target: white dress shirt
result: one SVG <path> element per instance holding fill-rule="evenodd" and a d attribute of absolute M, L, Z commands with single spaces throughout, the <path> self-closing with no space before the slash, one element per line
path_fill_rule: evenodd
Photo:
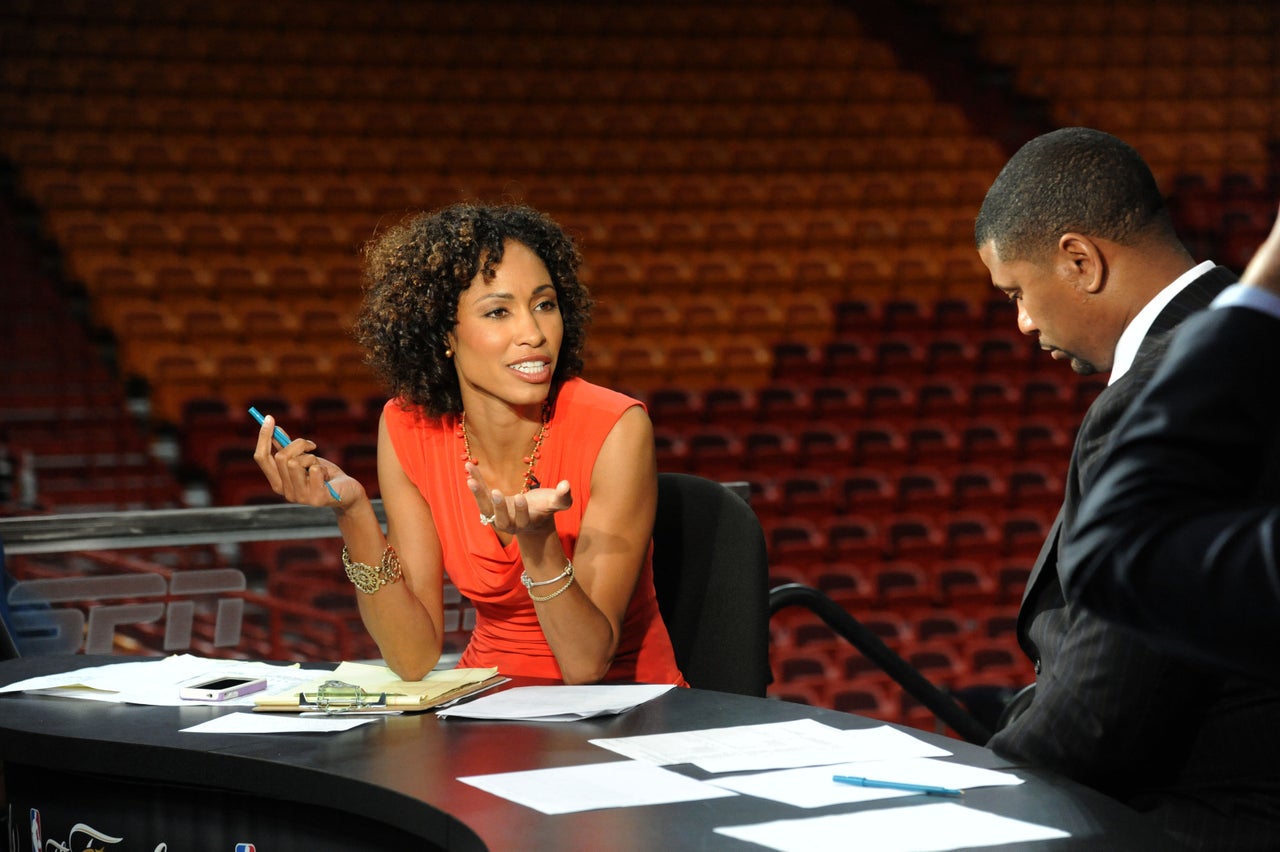
<path fill-rule="evenodd" d="M 1178 294 L 1193 281 L 1214 268 L 1215 264 L 1211 261 L 1205 261 L 1185 272 L 1163 289 L 1145 305 L 1123 331 L 1114 351 L 1112 371 L 1107 385 L 1115 384 L 1131 367 L 1139 347 L 1159 314 Z"/>

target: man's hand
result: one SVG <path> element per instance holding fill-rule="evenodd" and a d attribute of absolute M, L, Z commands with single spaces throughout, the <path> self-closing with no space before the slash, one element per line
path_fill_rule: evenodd
<path fill-rule="evenodd" d="M 1280 295 L 1280 217 L 1276 221 L 1268 236 L 1249 263 L 1241 278 L 1242 282 L 1253 286 L 1257 286 Z"/>

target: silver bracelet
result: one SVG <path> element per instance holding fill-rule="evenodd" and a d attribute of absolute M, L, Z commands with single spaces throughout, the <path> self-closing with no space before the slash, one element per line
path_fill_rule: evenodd
<path fill-rule="evenodd" d="M 551 585 L 561 581 L 573 575 L 574 567 L 571 561 L 566 560 L 566 565 L 562 573 L 550 579 L 542 581 L 535 581 L 530 578 L 526 571 L 522 571 L 521 577 L 521 581 L 527 590 L 536 587 Z"/>
<path fill-rule="evenodd" d="M 556 590 L 545 596 L 541 596 L 535 595 L 530 589 L 529 595 L 532 600 L 536 602 L 544 602 L 549 601 L 557 597 L 569 589 L 574 583 L 574 576 L 570 573 L 568 578 L 562 586 Z"/>

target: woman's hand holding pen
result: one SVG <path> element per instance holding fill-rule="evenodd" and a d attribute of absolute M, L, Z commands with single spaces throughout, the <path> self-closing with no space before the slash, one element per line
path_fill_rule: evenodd
<path fill-rule="evenodd" d="M 274 491 L 290 502 L 306 505 L 325 506 L 337 509 L 353 505 L 365 494 L 363 487 L 358 481 L 347 475 L 335 463 L 314 454 L 316 444 L 308 439 L 295 439 L 276 450 L 272 444 L 288 437 L 277 428 L 273 419 L 269 415 L 263 418 L 254 455 L 255 460 Z"/>
<path fill-rule="evenodd" d="M 516 535 L 539 532 L 555 532 L 554 514 L 568 508 L 574 503 L 569 482 L 563 480 L 553 488 L 539 488 L 513 495 L 504 495 L 496 489 L 489 489 L 485 483 L 477 465 L 467 462 L 466 467 L 468 488 L 476 500 L 482 523 L 490 524 L 499 532 Z"/>

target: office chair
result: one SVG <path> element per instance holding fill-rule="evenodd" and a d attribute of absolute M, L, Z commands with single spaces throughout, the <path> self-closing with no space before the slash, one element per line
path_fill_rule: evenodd
<path fill-rule="evenodd" d="M 5 568 L 3 542 L 0 540 L 0 660 L 18 659 L 21 655 L 10 625 L 10 615 L 8 605 L 8 592 L 14 581 Z"/>
<path fill-rule="evenodd" d="M 21 655 L 15 640 L 6 619 L 0 617 L 0 660 L 18 659 Z"/>
<path fill-rule="evenodd" d="M 689 474 L 666 472 L 658 475 L 658 501 L 653 535 L 654 545 L 653 572 L 658 604 L 670 635 L 679 668 L 692 687 L 763 697 L 770 679 L 768 648 L 769 635 L 768 574 L 765 539 L 759 521 L 747 502 L 719 482 Z"/>

